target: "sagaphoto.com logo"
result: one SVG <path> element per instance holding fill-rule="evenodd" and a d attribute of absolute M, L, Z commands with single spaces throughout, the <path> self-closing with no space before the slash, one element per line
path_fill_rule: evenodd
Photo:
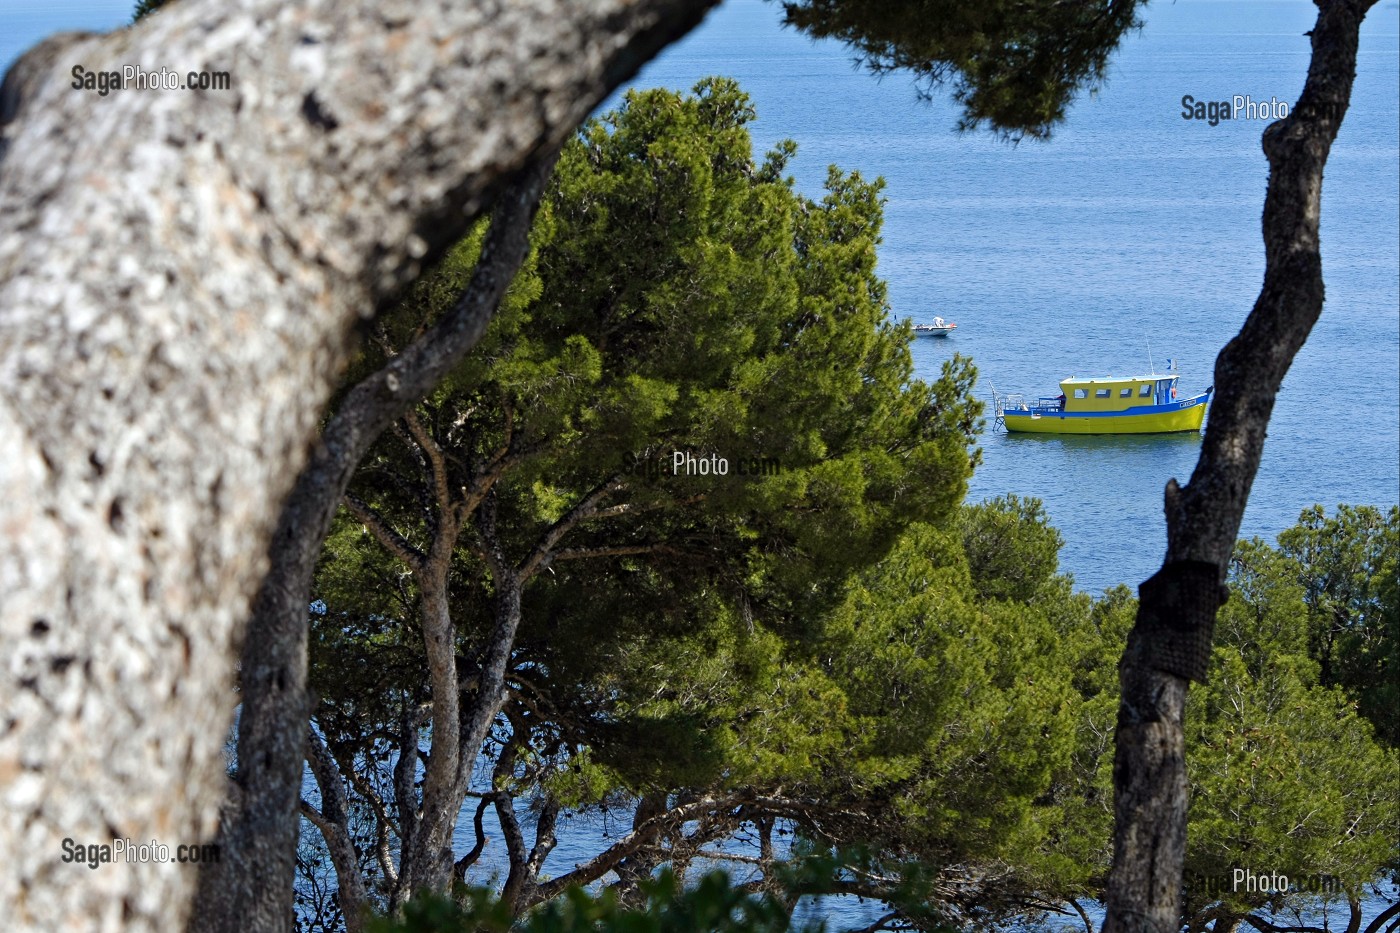
<path fill-rule="evenodd" d="M 105 843 L 81 843 L 71 837 L 62 839 L 60 860 L 66 864 L 79 864 L 95 871 L 100 865 L 117 863 L 136 864 L 165 863 L 196 864 L 219 863 L 221 854 L 220 846 L 215 843 L 168 845 L 156 841 L 137 843 L 129 839 L 117 838 Z"/>
<path fill-rule="evenodd" d="M 1268 101 L 1257 100 L 1248 95 L 1233 95 L 1226 99 L 1200 99 L 1188 93 L 1180 98 L 1180 114 L 1183 120 L 1203 122 L 1212 127 L 1219 125 L 1222 121 L 1263 120 L 1272 121 L 1288 117 L 1291 105 L 1272 96 Z"/>
<path fill-rule="evenodd" d="M 148 70 L 132 65 L 123 66 L 120 70 L 93 71 L 78 63 L 71 68 L 71 89 L 88 91 L 104 97 L 116 90 L 229 90 L 233 86 L 230 72 L 205 70 L 182 72 L 164 67 Z"/>

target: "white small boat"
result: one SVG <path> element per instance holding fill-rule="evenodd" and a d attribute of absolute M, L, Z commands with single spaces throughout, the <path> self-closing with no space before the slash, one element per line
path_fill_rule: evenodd
<path fill-rule="evenodd" d="M 932 323 L 918 324 L 913 324 L 913 330 L 916 335 L 945 337 L 958 327 L 954 322 L 945 321 L 942 317 L 934 317 Z"/>

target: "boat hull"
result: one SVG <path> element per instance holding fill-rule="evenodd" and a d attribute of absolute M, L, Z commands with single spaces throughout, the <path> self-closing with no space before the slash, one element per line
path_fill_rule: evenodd
<path fill-rule="evenodd" d="M 1003 412 L 1005 428 L 1012 432 L 1052 434 L 1143 434 L 1189 432 L 1199 431 L 1203 423 L 1210 392 L 1181 402 L 1162 406 L 1145 406 L 1138 410 L 1099 413 L 1045 412 L 1008 410 Z"/>

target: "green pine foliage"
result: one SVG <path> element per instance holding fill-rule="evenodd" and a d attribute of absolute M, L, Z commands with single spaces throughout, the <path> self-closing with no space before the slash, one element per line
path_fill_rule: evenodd
<path fill-rule="evenodd" d="M 1388 582 L 1373 575 L 1390 560 L 1394 518 L 1382 522 L 1376 509 L 1342 507 L 1331 522 L 1318 509 L 1306 510 L 1295 527 L 1281 534 L 1276 549 L 1256 540 L 1237 544 L 1228 601 L 1219 613 L 1209 682 L 1191 687 L 1186 734 L 1191 801 L 1186 867 L 1186 919 L 1198 927 L 1210 918 L 1268 917 L 1270 911 L 1313 907 L 1364 895 L 1379 878 L 1393 877 L 1398 867 L 1395 839 L 1400 827 L 1400 756 L 1379 727 L 1361 714 L 1353 694 L 1321 677 L 1325 629 L 1313 605 L 1348 605 L 1343 625 L 1334 611 L 1324 617 L 1347 634 L 1387 615 Z M 1093 895 L 1107 872 L 1112 808 L 1112 737 L 1118 702 L 1116 665 L 1137 607 L 1127 588 L 1117 588 L 1094 603 L 1091 626 L 1081 630 L 1072 679 L 1081 698 L 1079 732 L 1070 779 L 1053 792 L 1066 819 L 1045 862 L 1056 870 L 1047 879 L 1061 897 Z M 1236 871 L 1289 877 L 1293 890 L 1283 895 L 1247 891 Z M 1339 657 L 1355 658 L 1367 637 L 1339 634 Z M 1303 548 L 1323 527 L 1331 530 L 1326 548 Z M 1381 691 L 1390 685 L 1377 678 L 1361 684 Z M 1362 595 L 1379 592 L 1372 603 Z"/>
<path fill-rule="evenodd" d="M 691 888 L 682 888 L 672 874 L 664 871 L 659 877 L 643 881 L 644 905 L 633 908 L 623 907 L 611 890 L 595 895 L 576 887 L 520 922 L 487 890 L 475 889 L 461 893 L 456 899 L 438 895 L 418 898 L 408 904 L 401 918 L 377 918 L 369 924 L 370 933 L 786 933 L 791 930 L 820 933 L 821 925 L 794 926 L 784 905 L 770 897 L 751 894 L 734 885 L 723 872 L 710 872 Z"/>
<path fill-rule="evenodd" d="M 714 820 L 709 845 L 763 823 L 802 877 L 763 867 L 765 891 L 867 896 L 889 903 L 909 929 L 931 930 L 1035 915 L 1036 907 L 1098 897 L 1109 865 L 1117 665 L 1137 604 L 1125 587 L 1091 600 L 1057 570 L 1061 539 L 1037 500 L 1010 497 L 963 505 L 980 417 L 970 362 L 956 358 L 931 386 L 913 379 L 908 329 L 892 322 L 876 267 L 882 183 L 832 169 L 821 199 L 803 197 L 783 174 L 792 143 L 754 160 L 747 128 L 753 107 L 734 83 L 712 78 L 689 93 L 635 92 L 566 146 L 536 225 L 531 256 L 477 350 L 417 411 L 461 480 L 510 444 L 516 452 L 491 489 L 498 529 L 510 558 L 518 559 L 589 490 L 618 482 L 613 510 L 570 531 L 561 557 L 528 585 L 508 679 L 513 693 L 485 753 L 513 755 L 495 790 L 578 814 L 714 797 L 734 803 Z M 1222 895 L 1235 868 L 1340 878 L 1353 892 L 1393 864 L 1397 803 L 1394 738 L 1396 512 L 1343 508 L 1333 520 L 1312 511 L 1274 547 L 1241 543 L 1209 684 L 1194 687 L 1188 723 L 1192 788 L 1188 905 L 1194 916 L 1244 914 L 1299 901 Z M 311 653 L 317 724 L 339 761 L 385 797 L 394 794 L 392 742 L 405 713 L 429 701 L 413 579 L 356 521 L 340 517 L 317 570 Z M 577 896 L 526 918 L 526 930 L 783 929 L 731 889 L 707 880 L 692 890 L 623 898 Z M 402 432 L 381 439 L 352 487 L 417 545 L 428 541 L 435 520 L 420 455 Z M 479 228 L 404 296 L 346 378 L 352 383 L 439 315 L 469 278 L 483 235 Z M 462 671 L 477 663 L 494 613 L 492 576 L 470 531 L 454 558 L 451 599 Z M 457 908 L 425 902 L 404 915 L 409 929 L 504 929 L 509 911 L 483 895 L 464 896 Z M 672 475 L 675 452 L 776 466 L 751 473 Z M 685 870 L 675 833 L 651 864 Z"/>
<path fill-rule="evenodd" d="M 968 506 L 961 514 L 962 541 L 977 594 L 982 600 L 1005 599 L 1023 602 L 1032 598 L 1037 588 L 1056 573 L 1058 566 L 1058 552 L 1063 543 L 1059 532 L 1051 526 L 1039 501 L 1009 495 L 992 501 Z"/>
<path fill-rule="evenodd" d="M 1297 540 L 1319 525 L 1320 510 L 1308 510 L 1294 528 L 1282 534 L 1277 551 L 1255 540 L 1238 545 L 1230 602 L 1221 610 L 1210 682 L 1195 689 L 1188 711 L 1189 774 L 1193 790 L 1187 870 L 1188 896 L 1203 907 L 1218 900 L 1242 914 L 1269 904 L 1271 897 L 1234 890 L 1235 869 L 1288 875 L 1296 886 L 1315 878 L 1333 899 L 1359 894 L 1382 872 L 1396 869 L 1395 833 L 1400 827 L 1400 753 L 1385 744 L 1345 691 L 1322 679 L 1316 617 L 1308 611 L 1309 588 L 1315 593 L 1358 570 L 1342 540 L 1301 578 L 1293 549 Z M 1343 507 L 1343 516 L 1357 512 Z"/>
<path fill-rule="evenodd" d="M 1342 900 L 1365 890 L 1381 873 L 1393 875 L 1400 866 L 1394 844 L 1400 823 L 1400 757 L 1395 746 L 1396 585 L 1400 511 L 1342 505 L 1330 520 L 1319 506 L 1307 509 L 1273 548 L 1257 540 L 1238 544 L 1231 579 L 1231 599 L 1220 612 L 1211 681 L 1193 695 L 1188 718 L 1193 796 L 1187 876 L 1231 889 L 1222 899 L 1241 913 L 1263 906 L 1270 898 L 1233 891 L 1234 869 L 1276 872 L 1323 889 L 1319 896 Z M 1204 904 L 1220 896 L 1219 891 L 1201 890 L 1194 895 Z"/>
<path fill-rule="evenodd" d="M 1284 563 L 1282 570 L 1301 590 L 1306 611 L 1308 652 L 1319 664 L 1319 679 L 1324 685 L 1341 687 L 1385 743 L 1400 746 L 1400 508 L 1393 507 L 1385 514 L 1375 507 L 1343 505 L 1329 518 L 1319 505 L 1303 511 L 1297 525 L 1279 536 L 1278 554 Z"/>
<path fill-rule="evenodd" d="M 165 6 L 171 0 L 137 0 L 133 15 L 133 22 L 137 21 L 150 14 L 155 12 Z"/>
<path fill-rule="evenodd" d="M 496 742 L 524 741 L 518 789 L 577 806 L 605 806 L 620 795 L 778 790 L 793 795 L 833 788 L 872 811 L 903 785 L 931 787 L 934 723 L 905 719 L 907 753 L 872 752 L 852 784 L 840 759 L 871 714 L 847 715 L 848 676 L 820 661 L 828 613 L 855 598 L 847 583 L 892 552 L 913 557 L 909 529 L 945 543 L 943 561 L 961 562 L 953 530 L 971 469 L 981 406 L 971 395 L 974 370 L 956 359 L 931 386 L 913 379 L 908 326 L 891 322 L 884 284 L 875 273 L 883 184 L 832 169 L 822 199 L 804 198 L 782 174 L 790 143 L 755 163 L 747 130 L 754 111 L 736 84 L 713 78 L 686 95 L 662 91 L 629 94 L 620 110 L 588 124 L 562 154 L 534 235 L 532 257 L 477 350 L 417 411 L 461 478 L 511 443 L 517 452 L 491 488 L 497 526 L 511 560 L 519 559 L 584 493 L 618 482 L 608 517 L 584 523 L 562 545 L 587 559 L 559 559 L 527 587 L 510 677 L 524 710 Z M 384 778 L 394 753 L 381 737 L 395 734 L 404 713 L 429 699 L 414 619 L 415 581 L 354 521 L 342 515 L 328 542 L 316 579 L 311 680 L 321 699 L 316 722 L 340 761 Z M 351 487 L 415 544 L 427 542 L 432 526 L 419 455 L 400 432 L 381 439 Z M 455 298 L 479 248 L 479 229 L 388 316 L 346 382 L 376 367 Z M 471 670 L 490 628 L 494 595 L 490 576 L 469 533 L 454 560 L 452 595 L 461 668 Z M 922 689 L 937 641 L 917 631 L 922 614 L 896 620 L 918 643 L 909 690 Z M 672 475 L 674 453 L 729 461 L 728 474 Z"/>
<path fill-rule="evenodd" d="M 518 555 L 588 489 L 620 476 L 629 513 L 583 528 L 569 542 L 577 550 L 655 546 L 657 556 L 558 563 L 529 592 L 518 650 L 563 691 L 550 702 L 593 709 L 578 720 L 595 762 L 625 772 L 635 786 L 660 778 L 660 765 L 697 779 L 720 768 L 717 750 L 730 740 L 721 723 L 732 710 L 717 699 L 705 713 L 663 701 L 632 709 L 617 673 L 648 652 L 689 652 L 694 662 L 670 656 L 666 666 L 688 665 L 697 677 L 769 677 L 775 637 L 801 638 L 850 573 L 884 555 L 911 521 L 947 523 L 964 493 L 981 404 L 971 398 L 972 368 L 956 360 L 932 387 L 913 380 L 906 327 L 889 322 L 883 283 L 874 274 L 882 185 L 832 170 L 822 202 L 805 199 L 779 176 L 786 146 L 755 167 L 745 126 L 754 112 L 733 82 L 712 79 L 688 97 L 660 91 L 630 94 L 621 111 L 587 125 L 559 161 L 531 261 L 476 354 L 426 402 L 422 413 L 464 461 L 483 460 L 510 435 L 528 452 L 494 487 L 503 532 Z M 316 594 L 333 610 L 317 641 L 338 684 L 347 665 L 387 672 L 395 667 L 353 657 L 363 636 L 395 640 L 393 619 L 410 619 L 414 588 L 350 521 L 342 521 L 329 543 Z M 413 453 L 388 436 L 361 470 L 355 490 L 413 535 L 422 522 Z M 468 240 L 384 327 L 390 344 L 401 342 L 456 294 L 476 246 Z M 456 618 L 485 618 L 491 593 L 472 554 L 463 550 Z M 734 463 L 727 476 L 668 476 L 675 451 Z M 383 357 L 371 346 L 352 375 L 377 365 Z M 761 475 L 738 475 L 740 462 L 774 465 Z M 368 574 L 385 584 L 369 592 L 360 584 Z M 473 633 L 465 632 L 462 654 L 473 653 Z M 596 706 L 603 695 L 612 696 L 606 716 Z"/>
<path fill-rule="evenodd" d="M 830 37 L 849 44 L 875 74 L 904 70 L 916 75 L 927 94 L 944 85 L 951 85 L 953 99 L 964 107 L 960 127 L 970 129 L 985 124 L 1011 139 L 1048 136 L 1078 91 L 1097 89 L 1104 82 L 1109 57 L 1127 32 L 1141 27 L 1138 1 L 1067 3 L 1052 0 L 989 0 L 975 4 L 953 0 L 928 0 L 918 3 L 892 3 L 885 0 L 784 0 L 785 22 L 817 38 Z"/>

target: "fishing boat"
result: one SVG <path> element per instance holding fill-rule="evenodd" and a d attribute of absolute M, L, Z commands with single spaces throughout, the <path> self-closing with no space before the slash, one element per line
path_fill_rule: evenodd
<path fill-rule="evenodd" d="M 934 317 L 932 323 L 918 324 L 913 324 L 913 330 L 916 335 L 945 337 L 958 327 L 956 323 L 946 321 L 941 317 Z"/>
<path fill-rule="evenodd" d="M 1129 377 L 1071 378 L 1060 381 L 1061 394 L 1056 397 L 1041 397 L 1029 405 L 1021 395 L 996 396 L 996 423 L 1010 432 L 1065 434 L 1129 434 L 1191 432 L 1200 431 L 1214 387 L 1190 398 L 1178 397 L 1178 377 L 1174 361 L 1168 361 L 1168 372 Z"/>

